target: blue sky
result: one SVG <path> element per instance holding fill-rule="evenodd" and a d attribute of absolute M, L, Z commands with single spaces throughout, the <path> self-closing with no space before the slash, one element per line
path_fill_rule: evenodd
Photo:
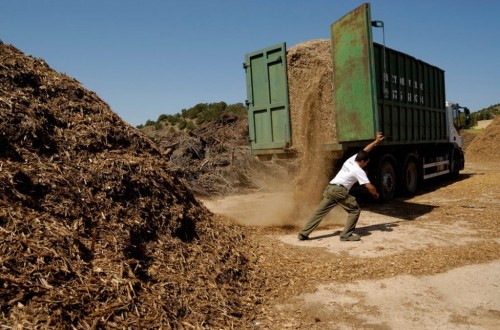
<path fill-rule="evenodd" d="M 156 120 L 160 114 L 173 114 L 197 104 L 224 101 L 229 104 L 246 101 L 245 73 L 242 67 L 244 54 L 285 41 L 289 47 L 308 40 L 330 37 L 330 24 L 364 2 L 351 0 L 163 0 L 85 0 L 0 0 L 0 41 L 13 45 L 28 55 L 44 59 L 52 68 L 77 79 L 88 89 L 97 93 L 123 119 L 134 126 L 145 123 L 147 119 Z M 461 104 L 475 111 L 500 102 L 500 0 L 371 0 L 372 19 L 385 21 L 386 46 L 407 53 L 445 70 L 447 99 Z M 374 30 L 375 42 L 382 42 L 381 30 Z"/>

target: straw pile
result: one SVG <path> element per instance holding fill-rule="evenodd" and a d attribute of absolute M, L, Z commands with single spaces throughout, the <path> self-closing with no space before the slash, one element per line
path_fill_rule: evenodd
<path fill-rule="evenodd" d="M 477 162 L 496 162 L 500 161 L 500 116 L 496 116 L 490 124 L 476 137 L 469 143 L 465 151 L 466 162 L 470 161 Z"/>
<path fill-rule="evenodd" d="M 74 328 L 162 328 L 166 329 L 238 326 L 247 322 L 259 297 L 253 286 L 260 281 L 254 276 L 252 248 L 248 246 L 238 228 L 215 217 L 196 200 L 180 179 L 167 170 L 167 166 L 156 146 L 143 134 L 127 125 L 95 94 L 84 89 L 78 81 L 54 71 L 42 60 L 27 56 L 15 48 L 0 42 L 0 323 L 8 327 L 65 329 Z"/>

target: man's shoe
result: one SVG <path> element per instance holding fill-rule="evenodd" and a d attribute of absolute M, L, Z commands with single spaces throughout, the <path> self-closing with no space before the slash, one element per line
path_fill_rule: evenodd
<path fill-rule="evenodd" d="M 298 239 L 301 241 L 307 240 L 310 238 L 307 236 L 303 235 L 299 233 L 298 235 Z"/>
<path fill-rule="evenodd" d="M 351 234 L 350 236 L 346 237 L 340 237 L 340 241 L 359 241 L 361 238 L 361 236 L 356 234 Z"/>

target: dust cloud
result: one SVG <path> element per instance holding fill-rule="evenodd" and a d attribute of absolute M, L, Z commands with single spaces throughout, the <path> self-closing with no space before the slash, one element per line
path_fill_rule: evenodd
<path fill-rule="evenodd" d="M 259 193 L 253 194 L 232 196 L 225 198 L 223 202 L 215 201 L 204 201 L 204 204 L 210 209 L 231 217 L 236 222 L 241 225 L 252 226 L 293 226 L 301 224 L 301 217 L 294 213 L 298 208 L 293 202 L 293 194 L 285 192 L 275 192 L 271 193 Z"/>
<path fill-rule="evenodd" d="M 326 143 L 334 143 L 336 138 L 335 115 L 333 99 L 333 69 L 329 39 L 321 39 L 307 41 L 296 45 L 287 50 L 287 71 L 292 141 L 292 146 L 298 153 L 298 159 L 289 160 L 288 169 L 283 176 L 272 173 L 272 178 L 267 178 L 262 192 L 254 194 L 226 197 L 223 209 L 217 206 L 217 201 L 204 201 L 211 210 L 228 215 L 240 224 L 262 226 L 287 226 L 300 227 L 304 225 L 320 201 L 322 193 L 333 175 L 333 155 L 324 151 L 322 146 Z M 345 221 L 344 217 L 337 215 L 338 220 L 330 219 L 330 221 Z M 282 160 L 280 164 L 286 166 L 286 161 Z M 328 216 L 323 223 L 329 223 Z"/>
<path fill-rule="evenodd" d="M 290 48 L 287 53 L 287 60 L 292 140 L 292 145 L 300 152 L 299 165 L 293 175 L 291 193 L 280 196 L 276 198 L 273 216 L 280 221 L 282 225 L 297 225 L 302 226 L 307 220 L 319 202 L 323 191 L 333 174 L 333 154 L 323 151 L 323 144 L 330 142 L 334 142 L 336 137 L 335 122 L 335 114 L 333 102 L 333 73 L 330 43 L 328 39 L 306 41 Z"/>
<path fill-rule="evenodd" d="M 232 219 L 233 222 L 246 226 L 275 227 L 302 227 L 313 211 L 316 205 L 308 205 L 301 201 L 296 200 L 296 195 L 294 191 L 282 192 L 271 192 L 229 196 L 222 199 L 202 200 L 203 204 L 214 213 L 222 214 Z M 345 211 L 341 208 L 335 208 L 325 219 L 321 225 L 338 224 L 342 224 L 345 219 Z"/>

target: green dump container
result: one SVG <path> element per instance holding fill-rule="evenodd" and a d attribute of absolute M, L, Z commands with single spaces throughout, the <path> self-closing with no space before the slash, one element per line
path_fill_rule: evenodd
<path fill-rule="evenodd" d="M 331 25 L 331 30 L 335 110 L 337 121 L 337 137 L 339 144 L 373 139 L 376 131 L 383 131 L 388 143 L 397 144 L 439 142 L 445 142 L 447 137 L 445 103 L 444 71 L 411 56 L 372 42 L 372 24 L 370 12 L 370 6 L 367 2 L 346 15 Z"/>
<path fill-rule="evenodd" d="M 331 111 L 335 113 L 335 125 L 323 125 L 327 127 L 336 127 L 336 141 L 325 141 L 325 150 L 334 150 L 339 151 L 363 145 L 374 137 L 377 131 L 382 131 L 386 139 L 386 144 L 414 144 L 447 142 L 444 71 L 414 57 L 373 42 L 372 33 L 373 28 L 369 4 L 365 3 L 330 25 L 333 74 L 333 103 Z M 295 149 L 290 122 L 290 113 L 287 74 L 287 55 L 285 43 L 281 43 L 246 54 L 243 66 L 246 72 L 249 137 L 253 154 L 273 154 L 288 153 Z"/>

